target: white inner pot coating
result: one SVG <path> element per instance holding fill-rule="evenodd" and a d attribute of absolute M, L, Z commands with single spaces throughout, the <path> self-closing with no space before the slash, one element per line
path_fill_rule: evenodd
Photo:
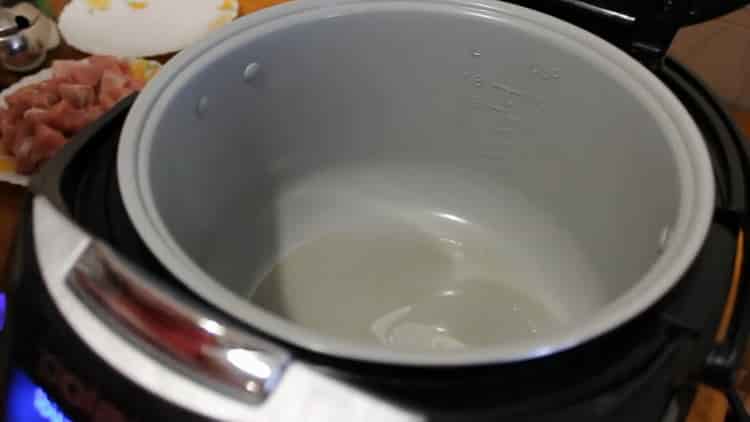
<path fill-rule="evenodd" d="M 131 212 L 141 233 L 163 262 L 190 286 L 262 330 L 307 347 L 346 356 L 403 361 L 415 356 L 440 364 L 446 353 L 481 359 L 516 359 L 559 349 L 617 325 L 655 301 L 676 282 L 705 236 L 713 193 L 709 164 L 696 129 L 667 90 L 642 68 L 601 41 L 557 21 L 514 7 L 493 4 L 493 12 L 426 2 L 363 4 L 356 2 L 332 12 L 323 10 L 275 21 L 274 11 L 243 24 L 248 28 L 200 55 L 185 53 L 144 92 L 130 117 L 122 143 L 140 112 L 153 106 L 138 142 L 145 182 L 139 188 L 146 212 Z M 243 81 L 243 69 L 255 61 L 261 70 L 250 82 Z M 145 229 L 138 216 L 148 215 L 152 230 Z M 178 67 L 194 58 L 189 71 L 178 72 Z M 670 242 L 662 246 L 663 231 L 670 232 Z M 204 97 L 204 113 L 195 112 Z"/>

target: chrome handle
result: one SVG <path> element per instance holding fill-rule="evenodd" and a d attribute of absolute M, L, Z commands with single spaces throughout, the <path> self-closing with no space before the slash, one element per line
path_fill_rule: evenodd
<path fill-rule="evenodd" d="M 240 397 L 254 404 L 261 403 L 278 382 L 286 364 L 290 358 L 287 352 L 246 332 L 199 308 L 183 295 L 152 279 L 145 273 L 128 264 L 107 246 L 95 240 L 82 255 L 68 276 L 68 282 L 78 296 L 98 314 L 107 316 L 115 327 L 162 353 L 161 357 L 168 363 Z"/>
<path fill-rule="evenodd" d="M 142 348 L 151 349 L 152 356 L 191 378 L 212 386 L 239 399 L 244 403 L 257 404 L 262 402 L 278 382 L 290 358 L 289 352 L 250 334 L 244 329 L 211 312 L 208 307 L 200 304 L 170 286 L 160 282 L 128 262 L 104 243 L 90 236 L 72 222 L 45 197 L 35 196 L 33 210 L 34 242 L 41 273 L 50 290 L 58 290 L 65 285 L 89 311 L 108 326 L 124 334 L 120 337 L 134 341 Z M 59 306 L 70 307 L 72 303 L 68 301 Z"/>

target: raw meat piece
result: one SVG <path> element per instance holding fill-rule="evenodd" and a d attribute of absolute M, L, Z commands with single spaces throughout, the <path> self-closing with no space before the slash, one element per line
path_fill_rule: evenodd
<path fill-rule="evenodd" d="M 135 90 L 128 85 L 130 80 L 127 76 L 111 71 L 104 71 L 101 80 L 99 96 L 99 100 L 101 104 L 110 109 L 115 104 L 133 92 Z"/>
<path fill-rule="evenodd" d="M 40 147 L 49 151 L 55 151 L 61 147 L 66 143 L 66 140 L 62 133 L 44 124 L 40 123 L 35 125 L 35 145 Z"/>
<path fill-rule="evenodd" d="M 93 122 L 100 118 L 109 108 L 106 108 L 100 104 L 90 106 L 86 110 L 86 115 L 89 122 Z"/>
<path fill-rule="evenodd" d="M 102 71 L 102 73 L 107 70 L 124 75 L 128 75 L 129 71 L 129 67 L 128 63 L 115 57 L 109 56 L 93 56 L 89 58 L 90 64 L 96 67 Z"/>
<path fill-rule="evenodd" d="M 68 138 L 96 120 L 109 109 L 130 94 L 143 88 L 146 83 L 132 76 L 129 62 L 108 56 L 92 56 L 86 61 L 59 60 L 52 63 L 53 77 L 49 80 L 22 88 L 6 97 L 7 108 L 0 109 L 0 148 L 16 158 L 18 173 L 29 174 L 35 171 L 43 161 L 51 157 L 67 142 Z"/>
<path fill-rule="evenodd" d="M 38 86 L 33 85 L 31 86 L 23 87 L 18 90 L 5 98 L 6 102 L 10 108 L 19 108 L 23 111 L 31 107 L 34 101 L 35 96 L 39 95 L 40 90 Z"/>
<path fill-rule="evenodd" d="M 15 150 L 16 164 L 19 170 L 27 173 L 35 171 L 43 161 L 54 155 L 66 142 L 65 138 L 59 131 L 55 130 L 44 124 L 38 123 L 33 126 L 34 136 L 25 138 L 18 143 Z"/>
<path fill-rule="evenodd" d="M 93 86 L 80 84 L 60 84 L 58 88 L 59 94 L 62 99 L 70 104 L 75 108 L 80 109 L 84 108 L 94 103 L 96 98 L 96 94 Z"/>
<path fill-rule="evenodd" d="M 30 102 L 32 107 L 44 108 L 45 109 L 50 107 L 60 100 L 60 95 L 58 92 L 58 85 L 57 81 L 46 81 L 41 84 L 39 88 L 35 93 Z"/>
<path fill-rule="evenodd" d="M 72 135 L 90 123 L 90 114 L 84 109 L 77 109 L 71 105 L 66 101 L 61 101 L 49 110 L 49 115 L 45 117 L 44 121 L 50 126 L 68 135 Z"/>
<path fill-rule="evenodd" d="M 32 107 L 24 112 L 23 117 L 25 119 L 35 123 L 48 123 L 50 118 L 50 110 L 34 107 Z"/>
<path fill-rule="evenodd" d="M 102 73 L 102 68 L 92 66 L 82 61 L 63 60 L 59 60 L 52 63 L 54 77 L 63 80 L 86 85 L 95 86 L 100 80 Z"/>
<path fill-rule="evenodd" d="M 66 80 L 72 79 L 72 75 L 76 68 L 80 66 L 80 62 L 73 60 L 55 60 L 52 64 L 52 69 L 54 78 Z"/>
<path fill-rule="evenodd" d="M 16 123 L 15 132 L 13 138 L 8 140 L 6 146 L 10 152 L 11 151 L 14 156 L 19 156 L 19 151 L 23 151 L 26 149 L 23 143 L 33 137 L 34 132 L 33 123 L 22 119 Z"/>
<path fill-rule="evenodd" d="M 131 88 L 133 92 L 134 91 L 140 91 L 145 87 L 146 81 L 138 79 L 131 79 L 129 82 L 129 88 Z"/>

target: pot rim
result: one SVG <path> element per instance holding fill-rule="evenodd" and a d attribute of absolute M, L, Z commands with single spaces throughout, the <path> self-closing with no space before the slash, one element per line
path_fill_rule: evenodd
<path fill-rule="evenodd" d="M 215 32 L 196 45 L 181 52 L 168 62 L 137 98 L 128 115 L 120 139 L 117 163 L 119 183 L 125 207 L 138 233 L 152 253 L 187 287 L 209 303 L 267 335 L 304 349 L 334 357 L 398 365 L 431 366 L 481 365 L 519 362 L 560 352 L 582 344 L 616 328 L 640 314 L 653 305 L 677 284 L 694 260 L 704 243 L 712 220 L 715 190 L 712 167 L 701 133 L 685 108 L 668 88 L 644 66 L 619 49 L 593 34 L 559 19 L 519 6 L 494 1 L 426 0 L 314 0 L 282 4 L 247 16 Z M 452 353 L 419 353 L 393 350 L 382 346 L 370 346 L 333 338 L 302 327 L 259 308 L 223 286 L 201 269 L 179 247 L 168 231 L 157 210 L 149 183 L 150 134 L 155 128 L 155 116 L 160 116 L 166 107 L 168 97 L 196 73 L 196 63 L 223 54 L 219 44 L 231 45 L 250 32 L 257 37 L 301 23 L 333 16 L 379 10 L 415 10 L 480 15 L 484 18 L 515 26 L 555 41 L 563 48 L 573 49 L 582 59 L 599 68 L 628 89 L 660 124 L 675 158 L 681 191 L 678 217 L 671 231 L 669 244 L 647 273 L 624 294 L 601 309 L 587 321 L 543 337 Z"/>

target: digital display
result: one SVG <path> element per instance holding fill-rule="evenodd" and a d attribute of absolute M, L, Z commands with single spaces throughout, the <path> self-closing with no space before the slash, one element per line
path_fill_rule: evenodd
<path fill-rule="evenodd" d="M 33 382 L 26 374 L 19 370 L 15 370 L 12 375 L 9 386 L 8 392 L 6 414 L 5 420 L 11 422 L 71 422 L 71 419 L 64 414 L 56 403 L 54 403 L 44 390 Z"/>

